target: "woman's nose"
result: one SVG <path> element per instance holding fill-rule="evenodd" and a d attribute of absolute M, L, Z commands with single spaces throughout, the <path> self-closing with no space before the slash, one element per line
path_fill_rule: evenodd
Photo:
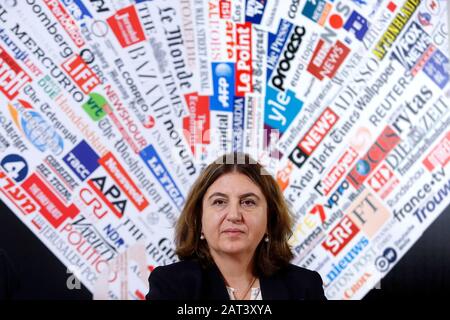
<path fill-rule="evenodd" d="M 230 221 L 237 222 L 242 221 L 242 214 L 240 204 L 239 202 L 235 203 L 231 203 L 228 213 L 227 219 Z"/>

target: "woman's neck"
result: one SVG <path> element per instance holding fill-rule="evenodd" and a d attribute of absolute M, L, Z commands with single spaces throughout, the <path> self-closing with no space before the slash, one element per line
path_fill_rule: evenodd
<path fill-rule="evenodd" d="M 249 283 L 254 279 L 253 270 L 253 261 L 252 257 L 244 256 L 234 256 L 215 254 L 211 253 L 216 264 L 224 278 L 228 286 L 235 288 Z"/>

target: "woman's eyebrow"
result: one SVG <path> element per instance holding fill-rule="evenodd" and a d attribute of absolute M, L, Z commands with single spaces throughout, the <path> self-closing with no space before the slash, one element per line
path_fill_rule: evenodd
<path fill-rule="evenodd" d="M 239 197 L 241 198 L 250 197 L 248 196 L 253 196 L 257 198 L 258 199 L 260 199 L 260 197 L 254 193 L 250 192 L 248 193 L 243 194 Z"/>
<path fill-rule="evenodd" d="M 220 192 L 215 192 L 209 196 L 208 199 L 209 199 L 215 196 L 219 196 L 228 198 L 229 197 L 225 194 Z"/>

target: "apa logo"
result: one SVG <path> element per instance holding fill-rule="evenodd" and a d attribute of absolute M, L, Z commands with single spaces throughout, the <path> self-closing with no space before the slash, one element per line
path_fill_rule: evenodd
<path fill-rule="evenodd" d="M 388 271 L 390 267 L 397 259 L 397 254 L 394 248 L 389 247 L 384 250 L 382 255 L 375 259 L 375 266 L 379 271 L 384 273 L 384 272 Z"/>
<path fill-rule="evenodd" d="M 123 196 L 122 192 L 118 186 L 110 181 L 111 180 L 107 175 L 93 178 L 88 181 L 89 186 L 93 189 L 102 200 L 107 204 L 109 208 L 118 218 L 122 218 L 125 212 L 128 200 L 125 196 Z"/>
<path fill-rule="evenodd" d="M 51 124 L 50 124 L 37 112 L 33 108 L 29 103 L 23 100 L 19 99 L 18 102 L 14 102 L 13 104 L 8 104 L 9 111 L 15 124 L 24 134 L 33 145 L 41 152 L 49 151 L 58 156 L 63 151 L 64 145 L 62 137 L 56 132 Z"/>
<path fill-rule="evenodd" d="M 28 173 L 28 165 L 26 160 L 21 156 L 17 154 L 9 154 L 1 160 L 0 164 L 3 169 L 8 175 L 10 177 L 16 182 L 20 182 L 25 179 Z"/>

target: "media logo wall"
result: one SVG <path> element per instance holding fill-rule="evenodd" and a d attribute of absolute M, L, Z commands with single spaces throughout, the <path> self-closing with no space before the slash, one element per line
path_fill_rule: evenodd
<path fill-rule="evenodd" d="M 328 299 L 360 299 L 384 277 L 448 205 L 450 190 L 450 75 L 447 1 L 431 0 L 354 1 L 350 0 L 289 1 L 267 0 L 158 0 L 148 1 L 48 0 L 0 1 L 0 197 L 18 217 L 98 299 L 144 299 L 148 289 L 148 276 L 156 266 L 176 262 L 173 229 L 192 184 L 206 165 L 226 151 L 244 151 L 261 161 L 279 184 L 291 209 L 295 223 L 291 240 L 295 264 L 320 272 Z"/>

